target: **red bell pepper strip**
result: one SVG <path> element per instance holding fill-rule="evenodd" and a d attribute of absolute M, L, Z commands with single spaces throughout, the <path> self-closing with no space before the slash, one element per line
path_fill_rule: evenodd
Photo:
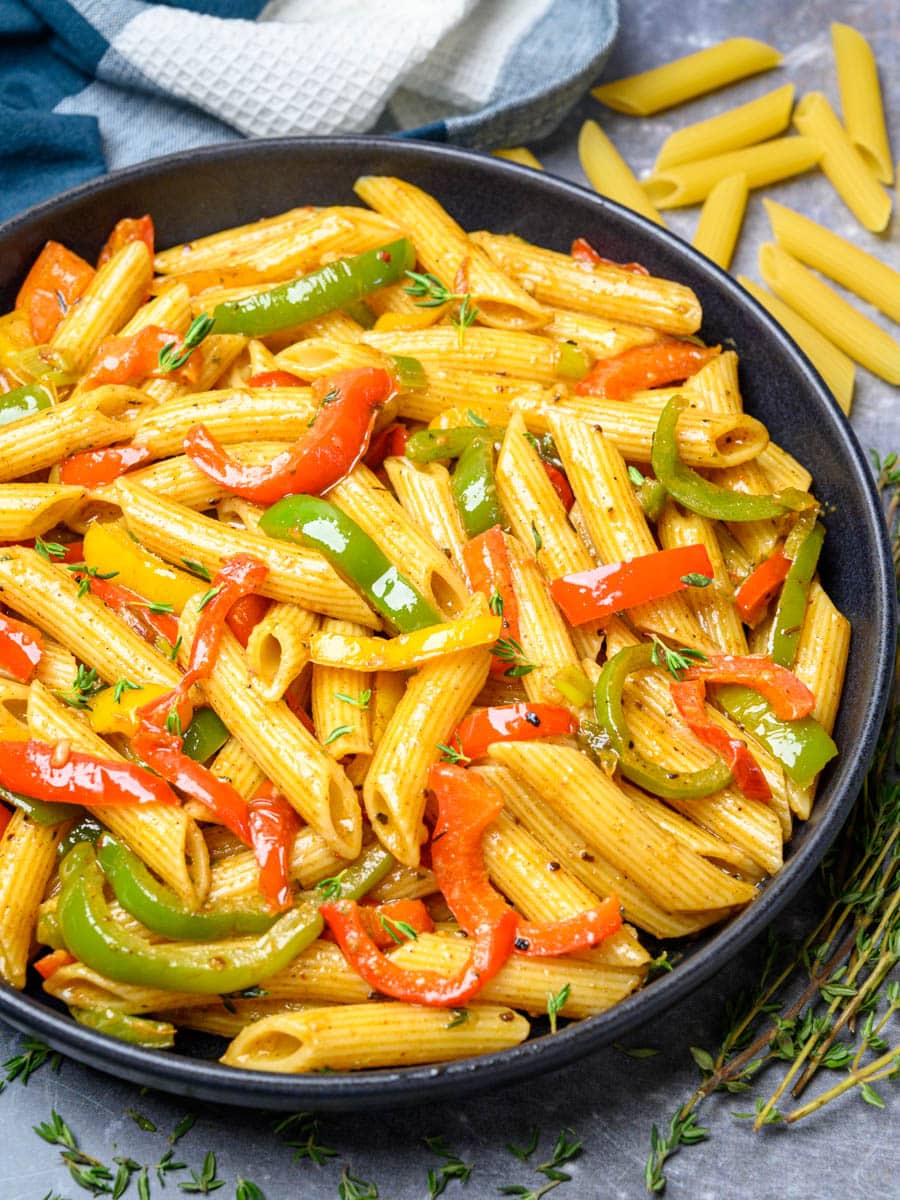
<path fill-rule="evenodd" d="M 613 400 L 621 400 L 638 391 L 683 381 L 693 375 L 709 360 L 719 354 L 720 347 L 705 347 L 673 340 L 646 346 L 633 347 L 613 357 L 597 360 L 587 375 L 575 385 L 575 393 L 581 395 L 594 395 Z"/>
<path fill-rule="evenodd" d="M 0 668 L 22 683 L 28 683 L 32 679 L 43 654 L 44 644 L 41 631 L 31 625 L 4 614 L 0 613 Z"/>
<path fill-rule="evenodd" d="M 497 524 L 466 543 L 462 553 L 471 591 L 484 594 L 502 617 L 503 637 L 519 642 L 520 632 L 518 603 L 513 585 L 510 561 L 503 531 Z M 503 675 L 507 668 L 507 663 L 494 655 L 491 662 L 491 673 Z"/>
<path fill-rule="evenodd" d="M 304 707 L 300 695 L 301 690 L 298 684 L 298 679 L 294 679 L 284 694 L 284 700 L 293 714 L 310 734 L 316 737 L 316 732 L 314 722 Z"/>
<path fill-rule="evenodd" d="M 438 817 L 430 844 L 432 868 L 445 900 L 462 928 L 467 931 L 497 922 L 511 910 L 502 896 L 491 885 L 484 863 L 481 842 L 484 831 L 503 808 L 503 797 L 495 787 L 476 775 L 457 766 L 438 764 L 430 770 L 429 785 L 438 799 Z M 597 908 L 562 921 L 529 923 L 515 913 L 518 926 L 514 950 L 530 956 L 559 955 L 594 946 L 621 926 L 618 896 L 612 895 Z"/>
<path fill-rule="evenodd" d="M 152 458 L 152 452 L 145 447 L 135 446 L 120 446 L 103 449 L 84 451 L 63 460 L 60 465 L 60 483 L 91 488 L 103 486 L 112 482 L 133 468 L 144 464 Z"/>
<path fill-rule="evenodd" d="M 42 345 L 49 341 L 60 322 L 74 303 L 84 292 L 96 273 L 86 261 L 58 242 L 48 241 L 30 270 L 16 298 L 16 309 L 28 315 L 32 334 L 36 344 Z"/>
<path fill-rule="evenodd" d="M 139 711 L 143 727 L 150 730 L 163 728 L 167 717 L 172 708 L 180 705 L 196 682 L 209 676 L 217 657 L 228 614 L 237 601 L 255 591 L 266 577 L 269 568 L 248 554 L 238 554 L 226 560 L 214 578 L 197 622 L 187 670 L 175 688 L 170 692 L 142 707 Z"/>
<path fill-rule="evenodd" d="M 246 387 L 263 388 L 275 388 L 298 387 L 306 386 L 304 381 L 297 376 L 284 370 L 273 370 L 257 373 L 246 380 Z"/>
<path fill-rule="evenodd" d="M 98 268 L 102 266 L 126 245 L 136 241 L 144 241 L 152 258 L 154 253 L 155 231 L 151 216 L 147 214 L 139 218 L 124 218 L 117 222 L 109 238 L 102 249 L 98 258 Z"/>
<path fill-rule="evenodd" d="M 150 606 L 150 602 L 129 588 L 95 576 L 89 576 L 90 591 L 107 605 L 135 632 L 153 645 L 162 636 L 172 646 L 178 638 L 178 619 L 173 614 L 154 612 Z M 83 548 L 75 562 L 83 562 Z M 75 579 L 82 578 L 75 572 Z"/>
<path fill-rule="evenodd" d="M 385 458 L 389 456 L 404 457 L 409 435 L 407 427 L 401 423 L 395 423 L 388 426 L 372 437 L 369 447 L 364 459 L 365 464 L 373 471 L 378 470 L 383 464 Z"/>
<path fill-rule="evenodd" d="M 781 550 L 777 550 L 757 567 L 744 581 L 735 594 L 735 604 L 742 621 L 753 628 L 759 622 L 790 570 L 791 560 L 785 556 Z"/>
<path fill-rule="evenodd" d="M 33 965 L 38 974 L 46 981 L 58 970 L 63 967 L 77 962 L 76 958 L 64 949 L 57 949 L 36 960 Z"/>
<path fill-rule="evenodd" d="M 565 475 L 551 463 L 541 460 L 545 472 L 559 499 L 568 513 L 574 505 L 575 499 L 572 489 Z"/>
<path fill-rule="evenodd" d="M 234 603 L 226 618 L 227 624 L 243 648 L 247 646 L 251 633 L 267 613 L 271 605 L 271 601 L 264 597 L 253 593 L 241 597 Z"/>
<path fill-rule="evenodd" d="M 381 949 L 387 949 L 409 938 L 402 926 L 407 926 L 413 930 L 415 934 L 433 932 L 434 924 L 427 909 L 421 900 L 405 900 L 401 899 L 374 906 L 364 904 L 359 911 L 364 928 L 371 939 Z"/>
<path fill-rule="evenodd" d="M 250 840 L 259 868 L 259 887 L 271 911 L 287 911 L 293 906 L 293 895 L 290 885 L 290 867 L 292 846 L 300 825 L 297 814 L 287 801 L 270 782 L 265 782 L 248 803 Z"/>
<path fill-rule="evenodd" d="M 176 735 L 145 727 L 131 741 L 133 752 L 162 777 L 158 782 L 167 781 L 188 797 L 204 805 L 245 844 L 251 845 L 250 814 L 248 804 L 232 785 L 214 775 L 209 769 L 189 758 L 181 749 L 182 739 Z"/>
<path fill-rule="evenodd" d="M 579 262 L 591 265 L 600 265 L 613 266 L 632 273 L 649 276 L 649 270 L 641 264 L 636 262 L 618 262 L 601 256 L 586 239 L 579 237 L 573 241 L 570 252 L 572 258 Z"/>
<path fill-rule="evenodd" d="M 793 673 L 764 655 L 749 655 L 745 656 L 717 655 L 690 667 L 683 675 L 684 680 L 702 680 L 707 683 L 741 684 L 761 694 L 768 702 L 777 718 L 788 721 L 798 720 L 809 715 L 815 707 L 815 696 L 807 686 Z"/>
<path fill-rule="evenodd" d="M 401 1001 L 432 1006 L 459 1006 L 465 1004 L 497 974 L 511 953 L 516 934 L 517 916 L 510 908 L 497 921 L 480 925 L 469 935 L 473 943 L 471 957 L 465 967 L 450 976 L 442 977 L 433 972 L 403 968 L 384 955 L 366 931 L 359 905 L 350 900 L 321 905 L 320 910 L 350 965 L 374 989 Z"/>
<path fill-rule="evenodd" d="M 655 552 L 619 563 L 609 564 L 564 576 L 549 583 L 551 595 L 571 624 L 576 625 L 600 619 L 658 598 L 682 591 L 691 584 L 690 576 L 697 575 L 709 580 L 713 575 L 713 569 L 705 546 L 698 544 Z"/>
<path fill-rule="evenodd" d="M 483 757 L 490 745 L 496 742 L 521 741 L 570 734 L 577 730 L 578 724 L 567 708 L 545 703 L 523 703 L 483 708 L 466 717 L 457 727 L 451 742 L 469 761 Z"/>
<path fill-rule="evenodd" d="M 2 805 L 0 805 L 0 835 L 1 837 L 12 818 L 12 813 L 9 809 Z"/>
<path fill-rule="evenodd" d="M 176 804 L 177 798 L 165 781 L 134 763 L 105 760 L 94 755 L 67 749 L 65 742 L 51 743 L 31 739 L 24 741 L 0 741 L 0 783 L 8 790 L 26 795 L 36 800 L 93 806 L 129 806 L 155 803 Z"/>
<path fill-rule="evenodd" d="M 368 446 L 377 409 L 389 399 L 396 386 L 390 373 L 380 368 L 360 368 L 340 372 L 330 378 L 313 381 L 313 393 L 321 402 L 309 432 L 291 448 L 264 465 L 245 465 L 229 457 L 204 426 L 198 424 L 189 431 L 184 444 L 186 453 L 197 468 L 226 489 L 251 501 L 269 505 L 289 494 L 321 495 L 347 475 L 364 454 Z"/>
<path fill-rule="evenodd" d="M 85 562 L 84 558 L 83 541 L 71 542 L 65 546 L 65 552 L 60 560 L 54 560 L 66 565 L 72 565 Z"/>
<path fill-rule="evenodd" d="M 681 717 L 697 738 L 725 760 L 741 792 L 748 798 L 768 801 L 772 794 L 764 774 L 743 740 L 730 736 L 727 731 L 710 720 L 705 705 L 705 683 L 701 680 L 671 682 L 670 692 Z"/>
<path fill-rule="evenodd" d="M 195 350 L 183 365 L 171 371 L 162 368 L 159 361 L 160 353 L 169 346 L 174 351 L 181 341 L 180 335 L 153 325 L 147 325 L 134 334 L 123 337 L 110 337 L 102 341 L 82 380 L 83 389 L 88 390 L 107 384 L 137 384 L 150 377 L 161 377 L 189 384 L 195 384 L 199 379 L 202 362 L 202 353 Z"/>

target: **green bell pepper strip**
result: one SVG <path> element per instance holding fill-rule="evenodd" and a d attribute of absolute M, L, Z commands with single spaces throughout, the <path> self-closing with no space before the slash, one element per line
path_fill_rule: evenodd
<path fill-rule="evenodd" d="M 6 393 L 0 397 L 0 427 L 51 407 L 55 401 L 55 396 L 51 386 L 38 382 L 32 382 Z"/>
<path fill-rule="evenodd" d="M 241 299 L 220 304 L 213 310 L 212 332 L 219 334 L 240 334 L 252 337 L 263 337 L 343 308 L 369 294 L 404 278 L 406 271 L 415 265 L 415 253 L 410 239 L 402 238 L 378 248 L 332 262 L 302 277 Z"/>
<path fill-rule="evenodd" d="M 90 1009 L 71 1007 L 70 1012 L 72 1016 L 79 1024 L 131 1044 L 150 1049 L 166 1049 L 174 1046 L 175 1028 L 171 1023 L 122 1013 L 109 1008 L 99 1009 Z"/>
<path fill-rule="evenodd" d="M 502 442 L 506 430 L 498 426 L 483 426 L 471 425 L 442 429 L 423 429 L 411 434 L 406 446 L 405 457 L 418 463 L 426 463 L 442 459 L 456 459 L 462 456 L 476 438 L 492 444 Z"/>
<path fill-rule="evenodd" d="M 97 842 L 97 859 L 120 905 L 152 932 L 172 940 L 187 941 L 211 941 L 222 938 L 265 933 L 274 923 L 277 918 L 261 905 L 218 909 L 207 912 L 192 912 L 187 910 L 177 895 L 153 876 L 136 854 L 107 832 Z"/>
<path fill-rule="evenodd" d="M 774 662 L 791 670 L 795 660 L 811 584 L 821 551 L 825 535 L 824 525 L 817 521 L 805 534 L 798 529 L 802 539 L 794 552 L 791 543 L 794 535 L 789 536 L 785 549 L 788 557 L 792 559 L 788 573 L 784 580 L 776 608 L 769 636 L 768 653 Z"/>
<path fill-rule="evenodd" d="M 390 355 L 393 366 L 393 370 L 400 393 L 423 390 L 427 385 L 427 378 L 422 364 L 416 357 L 401 355 Z"/>
<path fill-rule="evenodd" d="M 715 698 L 720 707 L 743 728 L 759 740 L 779 762 L 789 778 L 800 786 L 806 786 L 838 752 L 836 745 L 819 723 L 812 716 L 793 721 L 782 720 L 776 717 L 767 701 L 758 693 L 744 686 L 727 684 L 715 687 Z"/>
<path fill-rule="evenodd" d="M 104 891 L 104 876 L 92 847 L 83 843 L 73 848 L 60 865 L 61 890 L 57 910 L 59 925 L 66 949 L 88 967 L 118 982 L 205 995 L 217 995 L 245 990 L 283 969 L 323 931 L 324 923 L 318 909 L 319 898 L 308 892 L 294 909 L 279 917 L 268 931 L 257 937 L 196 944 L 172 942 L 153 944 L 121 927 L 110 914 Z M 365 894 L 393 866 L 393 858 L 384 850 L 375 858 L 360 857 L 339 880 L 340 894 L 353 899 Z"/>
<path fill-rule="evenodd" d="M 355 321 L 365 329 L 368 330 L 372 329 L 376 321 L 376 316 L 368 305 L 363 300 L 352 301 L 343 307 L 345 314 Z"/>
<path fill-rule="evenodd" d="M 50 803 L 35 799 L 9 790 L 0 784 L 0 800 L 23 810 L 29 818 L 37 824 L 44 826 L 58 825 L 64 822 L 85 815 L 83 806 L 66 803 Z"/>
<path fill-rule="evenodd" d="M 559 351 L 556 370 L 559 376 L 576 380 L 581 380 L 589 373 L 591 362 L 587 354 L 576 345 L 567 341 L 559 342 Z"/>
<path fill-rule="evenodd" d="M 184 734 L 182 748 L 184 753 L 196 762 L 205 763 L 223 746 L 230 736 L 226 726 L 211 708 L 203 707 L 196 710 Z"/>
<path fill-rule="evenodd" d="M 491 440 L 483 435 L 471 439 L 461 455 L 451 478 L 451 490 L 458 509 L 467 538 L 472 539 L 494 526 L 506 524 L 495 483 L 493 448 Z"/>
<path fill-rule="evenodd" d="M 637 489 L 637 498 L 645 514 L 650 520 L 655 521 L 659 518 L 665 505 L 667 494 L 665 487 L 657 480 L 645 478 Z"/>
<path fill-rule="evenodd" d="M 43 909 L 39 914 L 36 929 L 36 938 L 40 945 L 48 947 L 53 950 L 66 949 L 59 922 L 57 912 L 53 909 Z"/>
<path fill-rule="evenodd" d="M 695 799 L 715 793 L 731 783 L 733 776 L 723 760 L 707 768 L 691 772 L 673 772 L 653 763 L 634 747 L 623 709 L 622 698 L 625 683 L 629 674 L 652 666 L 653 645 L 643 644 L 624 648 L 606 662 L 595 687 L 595 710 L 597 721 L 609 737 L 610 746 L 618 756 L 620 769 L 625 778 L 655 795 L 669 799 Z"/>
<path fill-rule="evenodd" d="M 57 848 L 57 854 L 61 859 L 74 845 L 84 842 L 95 844 L 97 840 L 104 831 L 104 826 L 90 814 L 86 814 L 73 827 L 60 842 Z"/>
<path fill-rule="evenodd" d="M 306 495 L 294 495 L 279 500 L 266 511 L 260 522 L 260 529 L 269 536 L 293 542 L 319 551 L 347 581 L 361 592 L 376 611 L 400 633 L 409 633 L 441 622 L 443 618 L 390 561 L 379 547 L 351 518 L 325 499 Z"/>
<path fill-rule="evenodd" d="M 735 492 L 710 482 L 680 460 L 676 433 L 678 418 L 686 403 L 682 396 L 674 396 L 663 407 L 653 439 L 650 461 L 657 479 L 672 497 L 691 511 L 710 519 L 737 522 L 772 519 L 793 511 L 799 511 L 813 507 L 816 501 L 808 494 L 792 487 L 776 494 L 758 495 Z"/>

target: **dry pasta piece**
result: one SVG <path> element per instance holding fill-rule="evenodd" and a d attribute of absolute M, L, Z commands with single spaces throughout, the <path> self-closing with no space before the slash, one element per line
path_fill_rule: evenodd
<path fill-rule="evenodd" d="M 746 77 L 778 66 L 782 58 L 781 54 L 771 46 L 751 38 L 732 38 L 644 72 L 592 88 L 592 95 L 610 108 L 632 115 L 647 116 L 682 103 Z"/>
<path fill-rule="evenodd" d="M 722 178 L 710 191 L 703 205 L 692 245 L 725 270 L 729 268 L 740 231 L 746 206 L 748 192 L 746 175 L 742 173 Z"/>
<path fill-rule="evenodd" d="M 838 21 L 831 24 L 832 42 L 839 85 L 844 126 L 852 144 L 877 179 L 888 186 L 894 182 L 893 162 L 886 127 L 882 96 L 875 57 L 867 40 L 858 30 Z"/>
<path fill-rule="evenodd" d="M 670 135 L 663 144 L 653 168 L 655 172 L 685 163 L 713 157 L 765 141 L 783 131 L 789 125 L 794 95 L 793 84 L 786 84 L 747 103 L 720 113 L 713 117 L 682 128 Z"/>
<path fill-rule="evenodd" d="M 801 135 L 818 140 L 822 148 L 820 167 L 843 201 L 864 227 L 873 232 L 882 232 L 890 219 L 892 205 L 890 196 L 874 177 L 837 118 L 824 94 L 812 92 L 803 96 L 798 103 L 793 116 L 794 125 Z"/>
<path fill-rule="evenodd" d="M 700 160 L 662 169 L 642 182 L 652 202 L 662 209 L 689 206 L 705 199 L 717 183 L 732 175 L 745 174 L 748 188 L 755 189 L 810 170 L 819 163 L 823 153 L 822 146 L 814 136 L 777 138 L 761 144 Z"/>
<path fill-rule="evenodd" d="M 544 169 L 537 157 L 528 148 L 519 146 L 495 150 L 491 153 L 496 157 L 538 170 Z"/>
<path fill-rule="evenodd" d="M 579 135 L 578 150 L 582 169 L 596 192 L 664 227 L 664 222 L 617 148 L 600 126 L 593 120 L 584 121 Z"/>

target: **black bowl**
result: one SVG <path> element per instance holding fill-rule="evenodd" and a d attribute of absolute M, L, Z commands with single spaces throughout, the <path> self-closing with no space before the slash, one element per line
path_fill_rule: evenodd
<path fill-rule="evenodd" d="M 604 1014 L 501 1053 L 432 1067 L 299 1077 L 240 1071 L 198 1058 L 138 1049 L 78 1026 L 39 992 L 20 994 L 0 984 L 0 1015 L 21 1030 L 36 1033 L 72 1057 L 125 1078 L 185 1096 L 265 1108 L 361 1109 L 455 1097 L 559 1068 L 637 1027 L 693 990 L 749 943 L 798 892 L 845 821 L 870 759 L 889 694 L 894 653 L 895 623 L 893 571 L 882 515 L 869 467 L 849 424 L 812 366 L 782 329 L 732 279 L 677 237 L 578 186 L 478 154 L 437 146 L 373 138 L 331 138 L 250 142 L 192 151 L 148 163 L 81 186 L 0 226 L 0 312 L 11 306 L 17 286 L 46 239 L 55 238 L 93 259 L 116 219 L 150 211 L 163 247 L 302 204 L 353 203 L 352 181 L 363 173 L 397 174 L 433 192 L 466 228 L 510 232 L 563 251 L 581 234 L 614 260 L 641 260 L 654 273 L 692 286 L 703 304 L 705 340 L 733 344 L 740 354 L 743 390 L 748 409 L 767 424 L 775 440 L 812 468 L 817 495 L 827 505 L 829 536 L 821 571 L 823 583 L 852 624 L 853 636 L 845 689 L 835 735 L 841 754 L 825 773 L 813 814 L 796 832 L 783 870 L 763 887 L 757 901 L 728 924 L 689 943 L 677 968 Z"/>

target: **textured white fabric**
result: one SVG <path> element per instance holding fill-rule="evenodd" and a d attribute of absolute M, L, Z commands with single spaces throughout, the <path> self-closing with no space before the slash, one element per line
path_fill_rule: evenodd
<path fill-rule="evenodd" d="M 398 90 L 403 87 L 403 126 L 429 120 L 436 103 L 466 111 L 476 110 L 492 94 L 509 51 L 548 8 L 551 0 L 272 0 L 257 22 L 226 20 L 157 5 L 134 18 L 112 39 L 113 51 L 168 95 L 191 103 L 248 136 L 343 133 L 370 129 Z"/>

